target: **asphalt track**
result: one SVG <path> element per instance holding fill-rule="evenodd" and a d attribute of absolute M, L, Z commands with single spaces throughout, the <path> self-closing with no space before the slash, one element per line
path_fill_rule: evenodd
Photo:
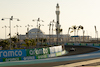
<path fill-rule="evenodd" d="M 22 65 L 15 65 L 15 66 L 5 66 L 5 67 L 22 67 L 23 66 L 23 67 L 53 67 L 53 66 L 64 65 L 64 64 L 70 64 L 70 63 L 74 63 L 74 62 L 80 62 L 80 61 L 89 60 L 87 58 L 84 58 L 82 59 L 82 57 L 81 57 L 81 60 L 80 59 L 75 58 L 75 55 L 77 57 L 77 55 L 79 55 L 79 54 L 84 54 L 85 53 L 86 54 L 86 53 L 94 52 L 95 53 L 94 51 L 98 51 L 99 50 L 98 48 L 90 47 L 89 46 L 68 46 L 68 45 L 65 45 L 65 49 L 70 52 L 69 53 L 63 56 L 57 57 L 55 58 L 55 60 L 53 60 L 51 62 L 45 62 L 43 63 L 42 60 L 38 62 L 41 62 L 41 63 L 37 63 L 35 64 L 35 63 L 30 63 L 30 64 L 28 64 L 27 63 Z M 70 51 L 70 48 L 73 47 L 76 49 L 76 51 Z M 94 55 L 96 55 L 97 56 L 96 54 L 94 54 L 94 55 L 93 54 L 90 54 L 90 55 L 93 55 L 93 57 L 89 58 L 89 59 L 96 58 L 96 57 L 94 57 Z M 80 55 L 80 56 L 86 56 L 87 57 L 87 55 Z M 65 57 L 63 58 L 63 61 L 61 61 L 62 58 L 61 57 Z M 58 58 L 61 58 L 60 60 L 57 60 Z M 69 58 L 70 60 L 67 60 L 65 58 L 67 58 L 68 59 Z M 39 60 L 34 60 L 34 62 Z M 98 57 L 100 54 L 98 54 Z M 71 58 L 69 58 L 69 55 Z M 50 58 L 50 59 L 53 59 L 53 58 Z M 79 57 L 79 56 L 78 56 Z M 68 58 L 67 58 L 68 57 Z M 46 60 L 46 59 L 45 59 Z M 33 62 L 33 61 L 32 62 Z"/>

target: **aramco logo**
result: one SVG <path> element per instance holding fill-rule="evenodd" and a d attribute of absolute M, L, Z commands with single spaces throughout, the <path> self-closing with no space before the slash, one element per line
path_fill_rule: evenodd
<path fill-rule="evenodd" d="M 20 49 L 19 51 L 17 50 L 13 51 L 0 51 L 0 57 L 8 57 L 21 56 L 22 55 L 22 51 Z"/>

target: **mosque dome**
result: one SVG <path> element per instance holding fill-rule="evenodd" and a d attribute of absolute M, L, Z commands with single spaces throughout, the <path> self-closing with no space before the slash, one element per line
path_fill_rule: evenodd
<path fill-rule="evenodd" d="M 34 28 L 28 31 L 28 37 L 31 38 L 36 38 L 38 35 L 39 38 L 43 38 L 44 36 L 43 32 L 39 29 L 38 28 Z"/>

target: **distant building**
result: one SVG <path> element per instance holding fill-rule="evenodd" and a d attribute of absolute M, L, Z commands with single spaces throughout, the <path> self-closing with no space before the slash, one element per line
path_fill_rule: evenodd
<path fill-rule="evenodd" d="M 29 38 L 27 39 L 33 39 L 37 38 L 38 35 L 38 38 L 45 38 L 45 37 L 44 33 L 40 30 L 36 28 L 34 28 L 30 30 L 24 35 L 19 35 L 19 39 L 22 40 Z M 37 32 L 38 32 L 38 33 L 37 34 Z"/>
<path fill-rule="evenodd" d="M 53 34 L 55 35 L 50 35 L 52 34 L 48 35 L 43 33 L 44 32 L 39 29 L 35 28 L 32 29 L 27 32 L 27 34 L 23 35 L 19 35 L 19 38 L 20 40 L 29 39 L 42 38 L 46 38 L 47 40 L 47 42 L 56 42 L 57 40 L 57 35 Z M 79 42 L 84 41 L 85 42 L 89 42 L 91 38 L 91 36 L 71 36 L 68 34 L 61 34 L 59 37 L 59 41 L 68 42 Z"/>
<path fill-rule="evenodd" d="M 18 37 L 20 40 L 29 39 L 33 39 L 37 38 L 38 35 L 38 38 L 45 38 L 49 41 L 50 40 L 56 41 L 57 39 L 57 35 L 53 34 L 55 35 L 51 35 L 50 33 L 50 35 L 42 33 L 44 32 L 36 28 L 34 28 L 30 30 L 26 33 L 28 34 L 23 35 L 19 35 Z M 66 38 L 70 35 L 68 35 L 64 34 L 66 35 L 61 35 L 58 37 L 62 40 L 66 40 Z"/>
<path fill-rule="evenodd" d="M 89 42 L 91 38 L 91 36 L 71 36 L 70 38 L 69 36 L 69 41 L 72 42 Z"/>

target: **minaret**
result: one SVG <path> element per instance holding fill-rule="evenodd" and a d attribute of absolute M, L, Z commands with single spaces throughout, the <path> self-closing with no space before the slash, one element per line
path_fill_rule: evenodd
<path fill-rule="evenodd" d="M 60 33 L 60 27 L 61 25 L 59 23 L 59 15 L 60 13 L 59 8 L 59 4 L 57 4 L 56 9 L 56 14 L 57 18 L 56 25 L 56 30 L 57 40 L 57 44 L 58 44 Z"/>
<path fill-rule="evenodd" d="M 60 34 L 59 32 L 61 24 L 60 26 L 59 21 L 59 15 L 60 13 L 59 8 L 59 4 L 57 4 L 56 9 L 56 14 L 57 18 L 56 27 L 56 33 L 57 35 Z"/>
<path fill-rule="evenodd" d="M 59 24 L 59 15 L 60 13 L 59 8 L 59 4 L 57 4 L 56 9 L 57 20 Z"/>

